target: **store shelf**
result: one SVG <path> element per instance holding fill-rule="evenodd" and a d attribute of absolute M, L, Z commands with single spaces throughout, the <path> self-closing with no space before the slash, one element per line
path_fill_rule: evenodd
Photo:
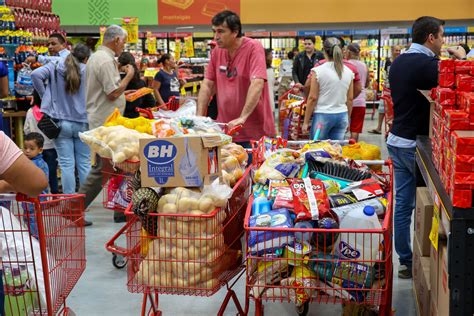
<path fill-rule="evenodd" d="M 450 291 L 449 314 L 453 316 L 464 315 L 474 315 L 474 304 L 472 299 L 474 295 L 474 208 L 464 209 L 453 207 L 449 197 L 444 188 L 431 160 L 432 155 L 432 151 L 430 139 L 426 136 L 419 136 L 417 140 L 417 147 L 416 162 L 428 188 L 432 195 L 437 194 L 440 199 L 442 206 L 441 212 L 445 212 L 448 216 L 449 220 L 448 247 L 448 284 Z"/>

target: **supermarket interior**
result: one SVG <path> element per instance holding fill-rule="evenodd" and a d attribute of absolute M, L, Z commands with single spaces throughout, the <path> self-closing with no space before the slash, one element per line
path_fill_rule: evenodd
<path fill-rule="evenodd" d="M 0 0 L 0 316 L 47 315 L 148 315 L 419 315 L 423 316 L 474 315 L 474 0 L 392 2 L 385 0 L 350 1 L 209 0 Z"/>

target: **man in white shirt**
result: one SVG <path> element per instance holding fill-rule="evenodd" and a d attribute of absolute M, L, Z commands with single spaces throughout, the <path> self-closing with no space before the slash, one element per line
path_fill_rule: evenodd
<path fill-rule="evenodd" d="M 38 57 L 34 56 L 29 56 L 26 60 L 27 63 L 33 63 L 37 61 L 43 65 L 49 62 L 54 61 L 65 58 L 71 53 L 67 48 L 67 43 L 65 38 L 62 34 L 58 33 L 54 33 L 49 36 L 47 47 L 48 47 L 49 56 L 38 55 Z"/>

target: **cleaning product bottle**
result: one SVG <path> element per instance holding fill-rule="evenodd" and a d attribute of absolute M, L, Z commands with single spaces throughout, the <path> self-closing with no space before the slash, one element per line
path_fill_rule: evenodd
<path fill-rule="evenodd" d="M 266 213 L 270 212 L 272 208 L 271 201 L 268 200 L 268 198 L 262 195 L 256 198 L 255 198 L 252 204 L 252 216 L 265 214 Z"/>
<path fill-rule="evenodd" d="M 360 260 L 363 265 L 372 266 L 378 261 L 382 260 L 382 253 L 380 250 L 383 239 L 383 235 L 381 232 L 381 225 L 375 212 L 375 208 L 371 206 L 365 206 L 350 212 L 340 221 L 340 229 L 355 230 L 379 230 L 379 231 L 359 233 L 355 232 L 349 233 L 341 233 L 336 242 L 336 253 L 341 259 L 352 260 Z"/>

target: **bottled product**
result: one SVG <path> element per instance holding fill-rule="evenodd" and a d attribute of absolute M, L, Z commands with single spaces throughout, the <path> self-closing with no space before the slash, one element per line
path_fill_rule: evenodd
<path fill-rule="evenodd" d="M 374 261 L 383 259 L 380 250 L 383 239 L 383 235 L 381 233 L 373 232 L 367 232 L 365 233 L 341 233 L 338 238 L 336 244 L 336 253 L 341 259 L 358 260 L 362 261 L 363 264 L 372 266 L 376 263 Z M 375 212 L 375 208 L 371 206 L 363 206 L 365 207 L 349 212 L 340 222 L 340 228 L 350 230 L 381 230 L 381 225 Z"/>
<path fill-rule="evenodd" d="M 264 196 L 260 196 L 256 198 L 255 198 L 252 204 L 252 216 L 261 215 L 270 212 L 272 208 L 271 202 Z"/>
<path fill-rule="evenodd" d="M 316 236 L 316 241 L 319 247 L 323 249 L 330 247 L 332 247 L 337 239 L 338 235 L 337 233 L 329 232 L 325 233 L 318 233 Z M 330 217 L 324 217 L 318 221 L 318 227 L 322 229 L 335 229 L 339 228 L 339 225 L 336 220 Z"/>
<path fill-rule="evenodd" d="M 301 242 L 311 242 L 313 234 L 313 232 L 295 232 L 295 237 L 296 241 Z M 294 228 L 305 229 L 310 229 L 314 228 L 313 226 L 313 222 L 311 221 L 300 221 L 302 222 L 297 222 L 294 226 Z"/>
<path fill-rule="evenodd" d="M 385 212 L 387 200 L 383 198 L 375 198 L 367 200 L 359 202 L 338 207 L 331 208 L 335 212 L 341 222 L 347 214 L 353 211 L 356 211 L 362 209 L 366 206 L 370 206 L 374 208 L 377 215 L 383 215 Z"/>
<path fill-rule="evenodd" d="M 34 300 L 34 291 L 31 290 L 29 276 L 26 266 L 19 266 L 16 268 L 6 266 L 4 267 L 5 281 L 5 315 L 19 316 L 22 315 L 28 315 L 33 308 Z"/>
<path fill-rule="evenodd" d="M 28 96 L 33 94 L 34 88 L 32 82 L 31 75 L 32 71 L 29 65 L 28 64 L 24 64 L 24 66 L 18 73 L 17 79 L 17 83 L 15 87 L 16 92 L 21 95 Z"/>

